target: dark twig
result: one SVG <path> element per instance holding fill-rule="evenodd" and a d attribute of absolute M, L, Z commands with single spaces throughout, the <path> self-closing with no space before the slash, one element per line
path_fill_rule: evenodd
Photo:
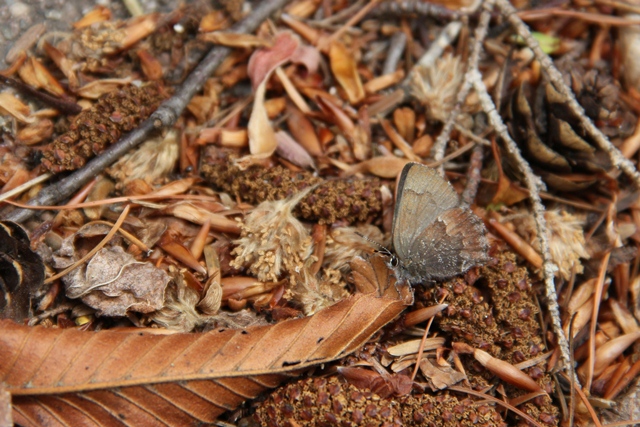
<path fill-rule="evenodd" d="M 470 159 L 467 175 L 467 182 L 464 190 L 461 196 L 461 206 L 468 206 L 472 204 L 475 198 L 481 179 L 481 173 L 483 157 L 483 146 L 478 144 L 473 149 Z"/>
<path fill-rule="evenodd" d="M 37 90 L 30 86 L 12 78 L 0 74 L 0 83 L 14 88 L 23 94 L 40 101 L 48 106 L 57 110 L 66 115 L 75 115 L 80 113 L 83 109 L 77 103 L 58 98 Z"/>
<path fill-rule="evenodd" d="M 152 131 L 169 127 L 173 125 L 195 93 L 201 89 L 206 80 L 221 63 L 231 51 L 229 47 L 215 46 L 190 74 L 173 97 L 164 102 L 155 112 L 136 129 L 122 138 L 99 156 L 91 160 L 82 168 L 65 178 L 41 191 L 29 204 L 34 206 L 43 205 L 54 205 L 69 197 L 83 185 L 97 175 L 130 150 L 143 142 Z M 251 33 L 267 18 L 277 10 L 287 4 L 290 0 L 265 0 L 247 17 L 232 27 L 231 31 L 239 33 Z M 5 219 L 17 222 L 22 222 L 28 219 L 34 214 L 34 210 L 24 209 L 18 209 L 8 214 Z"/>

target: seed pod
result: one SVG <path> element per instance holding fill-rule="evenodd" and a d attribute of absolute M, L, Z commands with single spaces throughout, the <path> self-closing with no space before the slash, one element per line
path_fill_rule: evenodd
<path fill-rule="evenodd" d="M 534 392 L 544 392 L 540 386 L 530 377 L 511 364 L 502 360 L 495 358 L 486 352 L 478 349 L 475 349 L 473 353 L 477 361 L 494 374 L 506 382 L 517 387 Z"/>

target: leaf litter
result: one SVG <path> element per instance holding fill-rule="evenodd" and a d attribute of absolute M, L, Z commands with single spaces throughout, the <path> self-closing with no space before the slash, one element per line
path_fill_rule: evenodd
<path fill-rule="evenodd" d="M 254 13 L 256 4 L 224 1 L 219 8 L 196 3 L 119 22 L 103 6 L 87 13 L 61 41 L 44 33 L 43 44 L 24 40 L 10 53 L 0 100 L 4 138 L 0 145 L 2 217 L 15 221 L 27 201 L 63 182 L 50 177 L 80 176 L 83 167 L 102 180 L 80 180 L 36 218 L 19 220 L 30 235 L 11 222 L 1 251 L 3 317 L 28 324 L 51 345 L 40 369 L 28 359 L 43 357 L 27 327 L 3 322 L 3 334 L 25 343 L 21 348 L 3 344 L 2 389 L 13 395 L 13 420 L 27 426 L 46 413 L 47 425 L 87 420 L 94 400 L 145 425 L 247 420 L 261 425 L 556 425 L 638 421 L 640 414 L 627 401 L 637 391 L 639 286 L 638 274 L 637 153 L 638 90 L 633 72 L 637 56 L 626 5 L 542 6 L 532 15 L 528 2 L 516 2 L 528 29 L 504 0 L 446 4 L 394 1 L 372 3 L 296 0 L 250 33 L 232 31 L 235 22 Z M 457 189 L 479 186 L 473 209 L 489 225 L 491 262 L 442 283 L 398 284 L 377 245 L 389 247 L 395 177 L 409 160 L 442 168 Z M 92 166 L 132 131 L 148 132 L 162 101 L 183 96 L 183 82 L 211 46 L 223 59 L 184 102 L 184 110 L 169 128 L 152 135 L 127 155 Z M 84 377 L 70 358 L 94 337 L 104 345 L 89 377 Z M 158 392 L 177 402 L 177 386 L 214 408 L 206 415 L 188 404 L 146 403 L 142 396 Z M 138 355 L 148 365 L 129 365 L 129 375 L 100 376 L 113 361 Z M 51 416 L 52 400 L 29 390 L 34 385 L 76 409 Z M 212 354 L 244 336 L 250 336 L 235 354 Z M 286 376 L 300 375 L 300 369 L 318 365 L 303 379 L 279 386 Z M 111 337 L 134 341 L 138 330 L 149 343 L 132 348 Z M 545 35 L 555 66 L 535 46 Z M 42 377 L 52 362 L 68 368 Z M 146 344 L 168 351 L 142 355 Z M 492 17 L 511 23 L 500 31 Z M 226 368 L 206 369 L 215 360 Z M 620 20 L 606 17 L 613 10 Z"/>

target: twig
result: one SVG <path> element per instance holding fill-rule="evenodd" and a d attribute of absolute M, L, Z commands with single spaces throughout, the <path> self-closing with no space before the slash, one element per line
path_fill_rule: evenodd
<path fill-rule="evenodd" d="M 382 70 L 382 75 L 390 74 L 396 71 L 397 65 L 405 49 L 407 41 L 407 37 L 405 33 L 401 31 L 398 31 L 392 36 L 390 40 L 386 58 Z"/>
<path fill-rule="evenodd" d="M 493 6 L 493 0 L 488 0 L 483 5 L 483 10 L 480 16 L 480 20 L 475 32 L 475 38 L 468 64 L 464 80 L 459 90 L 455 105 L 451 113 L 440 134 L 433 145 L 434 159 L 437 161 L 442 159 L 452 130 L 456 119 L 461 110 L 461 108 L 464 103 L 471 88 L 469 76 L 470 72 L 477 71 L 480 53 L 485 38 L 486 38 L 492 10 Z"/>
<path fill-rule="evenodd" d="M 180 115 L 194 94 L 200 90 L 207 79 L 223 61 L 231 51 L 229 47 L 215 46 L 189 75 L 173 97 L 164 102 L 155 112 L 136 129 L 122 138 L 115 144 L 111 146 L 101 155 L 91 160 L 82 168 L 57 183 L 42 190 L 35 198 L 30 201 L 28 205 L 54 205 L 68 197 L 83 185 L 129 151 L 144 141 L 153 130 L 159 130 L 172 126 Z M 232 27 L 231 31 L 239 33 L 251 33 L 269 16 L 277 10 L 287 4 L 291 0 L 265 0 L 247 17 Z M 31 210 L 20 209 L 9 213 L 5 219 L 17 222 L 22 222 L 28 219 L 35 213 Z"/>
<path fill-rule="evenodd" d="M 483 157 L 483 149 L 482 145 L 475 145 L 472 152 L 467 173 L 467 182 L 464 190 L 461 196 L 461 206 L 468 206 L 472 204 L 476 196 L 481 178 L 481 173 Z"/>
<path fill-rule="evenodd" d="M 541 201 L 540 191 L 544 189 L 544 184 L 533 172 L 530 166 L 522 156 L 516 143 L 511 137 L 482 81 L 482 77 L 478 70 L 473 70 L 468 77 L 479 97 L 483 110 L 487 115 L 491 124 L 502 139 L 506 148 L 514 158 L 523 174 L 525 184 L 529 192 L 529 198 L 532 203 L 533 213 L 538 232 L 543 260 L 543 270 L 547 303 L 554 332 L 557 337 L 564 369 L 570 370 L 574 378 L 575 373 L 570 362 L 570 352 L 568 342 L 563 331 L 554 280 L 554 275 L 557 268 L 553 263 L 551 259 L 546 221 L 544 216 L 545 208 Z"/>
<path fill-rule="evenodd" d="M 576 101 L 575 97 L 569 88 L 565 83 L 561 74 L 557 69 L 548 55 L 543 52 L 538 43 L 532 36 L 530 30 L 522 20 L 518 17 L 516 9 L 506 0 L 495 0 L 497 6 L 501 11 L 505 18 L 515 29 L 518 35 L 522 37 L 529 48 L 531 49 L 543 68 L 546 72 L 555 88 L 562 94 L 570 108 L 577 116 L 583 128 L 593 139 L 601 150 L 605 151 L 608 155 L 613 165 L 619 168 L 629 177 L 635 181 L 637 187 L 640 187 L 640 176 L 633 163 L 623 156 L 622 154 L 594 124 L 585 114 L 584 110 L 580 104 Z"/>
<path fill-rule="evenodd" d="M 374 8 L 381 0 L 371 0 L 364 6 L 355 14 L 339 29 L 329 36 L 327 41 L 327 45 L 333 41 L 338 40 L 347 30 L 355 25 L 368 14 L 370 10 Z"/>

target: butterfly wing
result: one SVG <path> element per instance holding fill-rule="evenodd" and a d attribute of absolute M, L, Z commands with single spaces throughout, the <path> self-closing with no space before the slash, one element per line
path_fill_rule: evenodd
<path fill-rule="evenodd" d="M 411 242 L 404 259 L 400 258 L 405 277 L 411 282 L 419 282 L 437 279 L 443 279 L 457 275 L 476 265 L 484 263 L 487 259 L 488 241 L 486 237 L 486 230 L 483 221 L 469 209 L 457 207 L 446 211 L 437 217 L 433 223 L 422 229 L 421 233 Z"/>
<path fill-rule="evenodd" d="M 403 169 L 399 177 L 396 189 L 396 200 L 392 230 L 393 248 L 401 262 L 412 254 L 412 248 L 421 237 L 426 229 L 442 214 L 448 210 L 459 205 L 459 197 L 449 182 L 440 176 L 436 170 L 417 163 L 408 163 Z"/>

